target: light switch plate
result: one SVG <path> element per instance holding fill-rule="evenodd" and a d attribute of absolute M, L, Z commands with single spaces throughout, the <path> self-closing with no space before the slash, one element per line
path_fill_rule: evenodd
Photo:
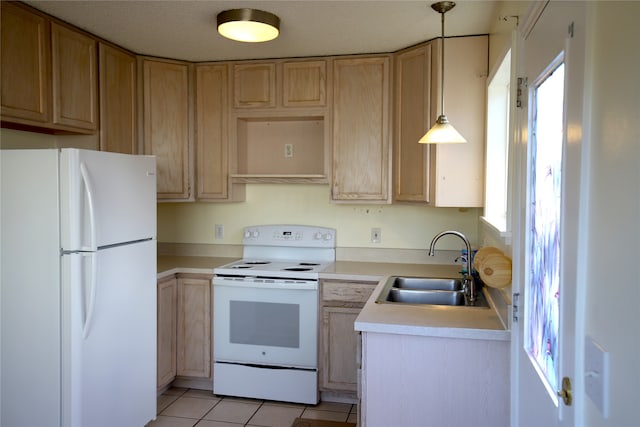
<path fill-rule="evenodd" d="M 591 337 L 587 336 L 585 343 L 585 390 L 587 394 L 602 414 L 603 418 L 607 419 L 609 412 L 609 353 L 604 350 L 599 344 L 594 341 Z"/>

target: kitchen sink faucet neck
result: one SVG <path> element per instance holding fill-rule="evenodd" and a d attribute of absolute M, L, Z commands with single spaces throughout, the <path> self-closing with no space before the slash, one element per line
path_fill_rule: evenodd
<path fill-rule="evenodd" d="M 466 272 L 464 273 L 465 281 L 465 290 L 471 306 L 475 304 L 476 294 L 476 289 L 474 279 L 472 274 L 471 255 L 472 253 L 470 244 L 465 235 L 457 231 L 449 230 L 441 232 L 434 237 L 430 243 L 429 256 L 434 256 L 435 252 L 435 244 L 440 238 L 446 235 L 453 235 L 458 237 L 463 240 L 467 250 L 466 265 Z"/>

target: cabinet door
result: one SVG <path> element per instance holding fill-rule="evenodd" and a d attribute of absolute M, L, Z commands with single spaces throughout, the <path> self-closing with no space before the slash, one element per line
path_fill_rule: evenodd
<path fill-rule="evenodd" d="M 228 198 L 228 131 L 227 127 L 228 105 L 227 65 L 201 65 L 196 67 L 196 171 L 197 183 L 196 198 L 201 200 L 210 199 L 219 199 L 223 200 Z"/>
<path fill-rule="evenodd" d="M 177 352 L 177 375 L 204 378 L 211 378 L 211 281 L 207 279 L 187 278 L 178 278 L 178 311 Z"/>
<path fill-rule="evenodd" d="M 435 159 L 431 179 L 434 193 L 432 199 L 433 205 L 445 207 L 483 207 L 484 175 L 484 152 L 486 104 L 486 82 L 488 71 L 488 35 L 446 39 L 444 103 L 445 112 L 451 123 L 468 142 L 464 144 L 438 144 L 435 148 Z M 433 52 L 434 77 L 435 92 L 439 93 L 439 53 Z M 436 114 L 440 114 L 437 108 L 432 108 L 432 120 L 436 120 Z M 439 48 L 440 39 L 433 44 Z"/>
<path fill-rule="evenodd" d="M 53 108 L 53 124 L 89 130 L 97 130 L 98 126 L 97 58 L 97 45 L 96 40 L 58 24 L 52 22 L 51 29 L 52 64 Z"/>
<path fill-rule="evenodd" d="M 431 45 L 426 45 L 400 53 L 396 56 L 395 93 L 394 160 L 395 164 L 394 177 L 394 199 L 398 201 L 429 202 L 429 162 L 430 146 L 425 144 L 419 144 L 418 141 L 430 127 L 430 119 Z"/>
<path fill-rule="evenodd" d="M 271 108 L 276 106 L 276 67 L 275 63 L 259 63 L 255 64 L 237 64 L 233 65 L 234 73 L 234 108 Z"/>
<path fill-rule="evenodd" d="M 157 191 L 159 199 L 187 199 L 190 193 L 189 176 L 189 100 L 188 65 L 180 63 L 144 60 L 143 64 L 144 82 L 144 144 L 145 154 L 155 155 L 157 163 Z"/>
<path fill-rule="evenodd" d="M 25 10 L 15 4 L 3 1 L 1 5 L 1 58 L 0 62 L 1 72 L 1 112 L 3 121 L 10 117 L 40 123 L 46 123 L 50 121 L 50 41 L 49 22 L 43 17 Z"/>
<path fill-rule="evenodd" d="M 136 60 L 135 56 L 126 52 L 103 43 L 99 43 L 100 71 L 100 150 L 105 151 L 132 154 L 137 154 L 136 121 Z"/>
<path fill-rule="evenodd" d="M 332 197 L 333 201 L 343 201 L 390 202 L 389 177 L 390 171 L 389 116 L 389 56 L 371 58 L 337 59 L 334 63 L 333 132 L 333 154 Z"/>
<path fill-rule="evenodd" d="M 283 76 L 283 107 L 324 107 L 326 104 L 326 61 L 321 60 L 319 61 L 299 61 L 285 62 L 282 64 Z"/>
<path fill-rule="evenodd" d="M 176 311 L 177 307 L 177 281 L 174 277 L 159 282 L 157 292 L 157 387 L 161 388 L 172 382 L 176 375 L 176 335 L 177 327 L 176 323 L 177 319 Z"/>
<path fill-rule="evenodd" d="M 358 352 L 360 335 L 354 329 L 354 323 L 361 309 L 357 308 L 323 307 L 322 311 L 323 321 L 323 343 L 321 388 L 325 390 L 348 391 L 356 391 L 357 387 Z"/>

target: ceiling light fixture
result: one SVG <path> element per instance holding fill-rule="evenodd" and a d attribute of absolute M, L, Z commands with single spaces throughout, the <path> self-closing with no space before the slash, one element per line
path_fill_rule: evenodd
<path fill-rule="evenodd" d="M 423 144 L 442 143 L 467 143 L 466 139 L 450 124 L 444 112 L 444 61 L 445 57 L 444 48 L 444 36 L 445 14 L 455 6 L 455 2 L 449 1 L 442 1 L 431 5 L 432 9 L 441 14 L 441 25 L 442 29 L 441 42 L 441 56 L 440 60 L 441 66 L 440 75 L 441 79 L 440 98 L 440 115 L 437 119 L 435 124 L 429 130 L 418 142 Z"/>
<path fill-rule="evenodd" d="M 279 35 L 280 17 L 265 11 L 254 9 L 244 8 L 242 9 L 234 9 L 221 12 L 217 15 L 217 24 L 218 32 L 223 36 L 230 39 L 243 42 L 263 42 L 275 39 Z"/>

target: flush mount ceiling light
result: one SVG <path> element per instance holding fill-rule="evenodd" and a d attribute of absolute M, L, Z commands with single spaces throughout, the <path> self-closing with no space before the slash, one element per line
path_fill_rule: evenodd
<path fill-rule="evenodd" d="M 244 8 L 223 11 L 217 15 L 217 20 L 218 32 L 223 36 L 230 39 L 243 42 L 263 42 L 275 39 L 279 34 L 280 19 L 274 14 L 265 11 L 254 9 Z"/>
<path fill-rule="evenodd" d="M 444 113 L 444 60 L 445 56 L 444 49 L 444 36 L 445 14 L 455 6 L 455 2 L 449 1 L 442 1 L 431 5 L 432 9 L 441 14 L 441 26 L 442 30 L 441 37 L 441 55 L 440 62 L 441 66 L 440 75 L 441 79 L 440 102 L 440 109 L 441 115 L 437 118 L 436 122 L 429 130 L 419 141 L 419 143 L 429 144 L 434 143 L 467 143 L 466 139 L 452 126 Z"/>

